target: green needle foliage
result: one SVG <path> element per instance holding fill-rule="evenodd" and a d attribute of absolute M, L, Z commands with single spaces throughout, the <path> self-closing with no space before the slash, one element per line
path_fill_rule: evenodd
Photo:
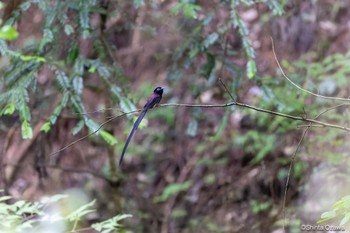
<path fill-rule="evenodd" d="M 215 65 L 219 62 L 225 62 L 225 69 L 237 78 L 237 68 L 229 61 L 226 65 L 225 55 L 239 55 L 241 51 L 236 51 L 232 48 L 227 48 L 226 54 L 220 53 L 215 50 L 215 46 L 225 44 L 226 34 L 235 32 L 240 36 L 242 51 L 247 60 L 246 67 L 246 76 L 250 79 L 255 78 L 257 70 L 255 60 L 255 53 L 249 35 L 249 30 L 246 24 L 241 18 L 239 14 L 238 9 L 253 7 L 258 3 L 263 3 L 267 5 L 272 12 L 272 15 L 281 15 L 284 13 L 283 8 L 287 1 L 280 2 L 273 0 L 251 1 L 248 0 L 240 1 L 235 0 L 221 1 L 219 7 L 230 10 L 230 18 L 220 27 L 215 28 L 212 32 L 203 37 L 203 31 L 207 30 L 209 26 L 214 18 L 216 12 L 212 8 L 206 9 L 196 4 L 195 1 L 185 0 L 181 0 L 171 9 L 171 13 L 176 15 L 182 13 L 186 19 L 183 25 L 184 29 L 191 29 L 190 35 L 183 45 L 178 47 L 173 57 L 174 65 L 170 68 L 169 77 L 170 80 L 176 80 L 182 76 L 184 70 L 192 66 L 198 66 L 198 60 L 204 55 L 207 59 L 207 63 L 197 68 L 199 74 L 209 80 L 215 70 Z M 198 14 L 206 15 L 204 19 L 199 20 Z"/>
<path fill-rule="evenodd" d="M 120 85 L 116 84 L 124 80 L 124 75 L 122 69 L 110 56 L 110 48 L 106 44 L 102 27 L 92 24 L 92 15 L 98 15 L 102 18 L 108 16 L 108 9 L 104 8 L 102 1 L 92 0 L 52 1 L 40 0 L 27 0 L 18 6 L 0 29 L 0 53 L 9 65 L 1 68 L 3 78 L 0 84 L 1 91 L 0 100 L 0 115 L 19 115 L 23 139 L 31 138 L 33 134 L 32 126 L 38 119 L 32 119 L 34 103 L 43 101 L 48 97 L 46 93 L 56 97 L 55 103 L 41 130 L 48 133 L 66 108 L 73 110 L 80 120 L 71 133 L 77 134 L 84 126 L 93 132 L 100 128 L 98 124 L 86 114 L 85 104 L 82 95 L 87 88 L 86 83 L 89 76 L 97 76 L 100 82 L 98 86 L 109 90 L 108 94 L 114 104 L 118 104 L 121 110 L 125 112 L 133 111 L 137 108 L 124 94 Z M 183 24 L 179 26 L 182 31 L 191 28 L 191 33 L 181 45 L 174 52 L 168 78 L 174 81 L 178 80 L 187 69 L 196 66 L 197 74 L 207 79 L 212 83 L 215 79 L 215 72 L 218 68 L 218 64 L 225 63 L 225 69 L 235 77 L 242 77 L 241 71 L 214 48 L 219 44 L 224 44 L 226 35 L 233 30 L 241 37 L 242 51 L 247 59 L 246 74 L 248 78 L 254 78 L 256 74 L 256 68 L 254 51 L 249 36 L 249 31 L 236 9 L 253 7 L 257 1 L 221 1 L 218 6 L 230 10 L 230 18 L 221 26 L 208 33 L 203 33 L 215 16 L 215 11 L 211 8 L 206 8 L 195 1 L 180 0 L 169 10 L 173 17 L 183 15 Z M 41 38 L 23 44 L 21 48 L 13 49 L 6 40 L 15 40 L 19 34 L 12 26 L 33 7 L 39 10 L 43 17 L 41 31 Z M 269 7 L 274 15 L 282 15 L 284 3 L 279 3 L 274 0 L 260 0 Z M 44 86 L 37 81 L 38 74 L 44 69 L 49 69 L 54 81 Z M 92 42 L 92 56 L 82 55 L 81 45 L 83 40 Z M 115 144 L 116 140 L 108 132 L 103 131 L 102 137 L 108 144 Z M 134 1 L 133 4 L 136 9 L 147 4 L 143 1 Z M 227 54 L 237 54 L 241 53 L 228 47 Z M 199 66 L 200 60 L 205 55 L 207 62 Z M 230 91 L 235 91 L 239 83 L 235 83 Z M 198 15 L 205 15 L 204 19 Z"/>
<path fill-rule="evenodd" d="M 105 14 L 105 10 L 99 6 L 99 1 L 90 0 L 56 1 L 34 0 L 24 2 L 13 12 L 11 16 L 0 29 L 0 52 L 10 65 L 3 67 L 1 71 L 3 78 L 0 84 L 1 91 L 0 100 L 0 115 L 18 115 L 20 119 L 23 139 L 31 139 L 33 134 L 32 123 L 38 119 L 32 119 L 33 104 L 38 101 L 44 101 L 48 97 L 45 92 L 50 92 L 52 96 L 57 96 L 58 100 L 52 110 L 41 130 L 48 133 L 66 108 L 72 109 L 80 120 L 76 127 L 72 131 L 75 135 L 85 126 L 91 131 L 98 131 L 99 125 L 95 121 L 85 114 L 86 110 L 82 95 L 86 88 L 85 83 L 88 75 L 96 75 L 100 77 L 101 84 L 106 86 L 113 101 L 120 104 L 120 108 L 125 111 L 130 111 L 136 109 L 130 100 L 125 98 L 120 87 L 114 84 L 120 78 L 122 73 L 117 65 L 113 66 L 106 59 L 107 50 L 102 46 L 102 36 L 99 30 L 91 26 L 91 14 L 96 13 Z M 43 15 L 42 38 L 21 49 L 13 50 L 5 40 L 14 40 L 18 34 L 12 25 L 33 6 L 38 8 Z M 94 40 L 94 45 L 98 50 L 99 56 L 95 59 L 90 59 L 82 55 L 79 46 L 80 40 Z M 54 79 L 53 86 L 41 86 L 37 80 L 38 73 L 43 69 L 49 69 Z M 116 143 L 116 139 L 106 131 L 100 130 L 103 140 L 112 145 Z"/>

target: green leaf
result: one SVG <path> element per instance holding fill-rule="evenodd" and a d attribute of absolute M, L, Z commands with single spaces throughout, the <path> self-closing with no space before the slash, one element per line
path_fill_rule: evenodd
<path fill-rule="evenodd" d="M 42 50 L 46 44 L 52 42 L 54 39 L 54 35 L 50 28 L 45 28 L 43 31 L 43 39 L 41 41 L 39 48 L 39 50 Z"/>
<path fill-rule="evenodd" d="M 213 14 L 209 14 L 211 15 L 207 15 L 206 17 L 202 22 L 203 26 L 208 26 L 210 22 L 211 22 L 213 18 Z"/>
<path fill-rule="evenodd" d="M 176 183 L 170 184 L 164 188 L 163 192 L 161 195 L 161 196 L 156 197 L 154 201 L 157 202 L 162 202 L 166 201 L 173 195 L 179 192 L 185 191 L 189 189 L 191 187 L 192 183 L 191 181 L 187 181 L 183 183 Z"/>
<path fill-rule="evenodd" d="M 63 108 L 67 105 L 69 98 L 69 92 L 65 92 L 59 105 L 57 106 L 56 107 L 50 117 L 49 120 L 52 126 L 53 125 L 56 123 L 57 119 L 61 113 Z"/>
<path fill-rule="evenodd" d="M 31 2 L 25 2 L 21 4 L 20 7 L 22 11 L 26 11 L 30 8 L 31 4 Z"/>
<path fill-rule="evenodd" d="M 70 88 L 70 82 L 68 76 L 63 72 L 59 71 L 55 74 L 57 75 L 57 79 L 58 83 L 63 90 L 66 91 Z"/>
<path fill-rule="evenodd" d="M 121 107 L 122 111 L 127 112 L 135 111 L 137 109 L 135 105 L 128 99 L 124 97 L 121 97 L 120 100 L 120 109 Z"/>
<path fill-rule="evenodd" d="M 345 214 L 345 215 L 342 219 L 340 223 L 340 225 L 343 225 L 347 223 L 350 219 L 350 213 L 349 213 Z"/>
<path fill-rule="evenodd" d="M 51 123 L 48 121 L 44 123 L 40 130 L 41 131 L 45 132 L 45 133 L 49 132 L 49 131 L 51 127 Z"/>
<path fill-rule="evenodd" d="M 204 48 L 208 48 L 208 47 L 216 42 L 219 37 L 218 33 L 214 32 L 210 34 L 203 42 L 203 46 Z"/>
<path fill-rule="evenodd" d="M 80 114 L 84 114 L 85 110 L 83 109 L 85 109 L 81 100 L 78 95 L 72 95 L 70 99 L 71 99 L 71 102 L 74 109 L 75 109 L 76 113 Z"/>
<path fill-rule="evenodd" d="M 29 107 L 27 105 L 23 104 L 22 106 L 21 104 L 19 111 L 20 118 L 23 122 L 23 120 L 26 121 L 30 121 L 31 118 L 30 111 Z"/>
<path fill-rule="evenodd" d="M 12 103 L 7 104 L 4 108 L 4 109 L 1 110 L 0 115 L 12 115 L 14 113 L 15 109 L 15 104 L 11 102 Z"/>
<path fill-rule="evenodd" d="M 122 225 L 118 223 L 120 221 L 126 218 L 132 217 L 132 215 L 126 214 L 121 214 L 123 215 L 118 215 L 114 217 L 109 219 L 102 222 L 96 223 L 91 225 L 92 228 L 100 232 L 107 233 L 111 232 L 115 232 Z"/>
<path fill-rule="evenodd" d="M 110 77 L 112 75 L 111 70 L 107 67 L 103 65 L 99 65 L 98 67 L 97 65 L 97 70 L 100 76 L 106 77 Z M 114 85 L 112 88 L 116 88 L 115 92 L 116 91 L 118 92 L 120 91 L 119 88 Z"/>
<path fill-rule="evenodd" d="M 209 185 L 214 184 L 216 180 L 216 176 L 214 174 L 210 174 L 204 177 L 204 183 L 208 184 Z"/>
<path fill-rule="evenodd" d="M 350 195 L 346 195 L 348 196 L 344 196 L 341 200 L 337 201 L 334 205 L 334 209 L 336 209 L 349 208 L 350 202 Z"/>
<path fill-rule="evenodd" d="M 186 17 L 190 18 L 197 19 L 198 15 L 198 13 L 197 13 L 201 8 L 201 7 L 195 4 L 189 3 L 185 1 L 180 1 L 182 2 L 177 2 L 175 6 L 174 7 L 170 9 L 170 12 L 175 15 L 176 15 L 181 11 L 183 12 Z"/>
<path fill-rule="evenodd" d="M 174 218 L 179 218 L 184 217 L 188 214 L 187 213 L 185 210 L 181 209 L 176 209 L 171 212 L 171 217 Z"/>
<path fill-rule="evenodd" d="M 65 34 L 69 36 L 70 35 L 74 33 L 74 29 L 71 25 L 67 24 L 65 25 L 64 26 L 64 30 Z"/>
<path fill-rule="evenodd" d="M 173 6 L 170 10 L 171 14 L 176 15 L 177 15 L 182 7 L 183 3 L 177 2 L 174 7 Z"/>
<path fill-rule="evenodd" d="M 257 71 L 256 66 L 256 64 L 254 60 L 249 60 L 247 64 L 247 65 L 246 69 L 248 78 L 251 79 L 255 77 Z"/>
<path fill-rule="evenodd" d="M 91 73 L 95 73 L 97 69 L 96 68 L 96 67 L 92 65 L 89 69 L 88 72 Z"/>
<path fill-rule="evenodd" d="M 69 196 L 65 194 L 57 194 L 52 196 L 46 197 L 44 197 L 41 201 L 41 203 L 45 204 L 58 202 L 60 200 L 66 198 L 70 197 Z"/>
<path fill-rule="evenodd" d="M 22 55 L 19 56 L 21 60 L 25 61 L 29 61 L 33 60 L 39 62 L 46 62 L 46 59 L 44 57 L 38 56 Z"/>
<path fill-rule="evenodd" d="M 224 116 L 221 121 L 218 129 L 216 134 L 214 135 L 216 136 L 213 136 L 209 137 L 209 140 L 212 141 L 216 141 L 220 139 L 221 139 L 223 133 L 228 123 L 229 113 L 231 112 L 227 111 L 226 111 Z"/>
<path fill-rule="evenodd" d="M 85 120 L 85 123 L 87 127 L 88 127 L 90 131 L 95 132 L 96 134 L 100 133 L 96 131 L 101 128 L 99 124 L 98 124 L 93 120 L 89 118 Z"/>
<path fill-rule="evenodd" d="M 80 120 L 76 126 L 71 130 L 72 135 L 76 135 L 79 131 L 80 133 L 80 131 L 84 126 L 84 120 Z"/>
<path fill-rule="evenodd" d="M 336 217 L 336 212 L 337 211 L 334 210 L 330 211 L 322 213 L 321 218 L 317 223 L 321 223 L 329 220 Z"/>
<path fill-rule="evenodd" d="M 73 80 L 73 87 L 75 92 L 79 95 L 81 95 L 83 91 L 83 81 L 82 77 L 78 76 L 76 76 Z"/>
<path fill-rule="evenodd" d="M 193 119 L 192 119 L 188 126 L 186 131 L 186 135 L 188 135 L 192 137 L 196 136 L 197 134 L 198 127 L 198 123 L 197 120 Z"/>
<path fill-rule="evenodd" d="M 104 130 L 100 131 L 100 133 L 102 137 L 108 144 L 112 146 L 116 144 L 117 142 L 116 138 L 113 135 L 108 132 Z"/>
<path fill-rule="evenodd" d="M 23 139 L 31 139 L 33 135 L 31 126 L 30 125 L 27 121 L 23 121 L 21 126 L 22 136 Z"/>
<path fill-rule="evenodd" d="M 82 206 L 78 209 L 67 216 L 66 218 L 72 221 L 80 220 L 83 216 L 93 212 L 95 212 L 96 211 L 88 208 L 92 207 L 95 204 L 96 200 L 94 200 Z"/>
<path fill-rule="evenodd" d="M 256 144 L 257 147 L 260 143 L 260 148 L 254 148 L 258 150 L 256 155 L 255 156 L 250 162 L 251 165 L 256 164 L 262 160 L 263 160 L 266 155 L 268 154 L 275 148 L 276 144 L 276 136 L 274 135 L 264 135 L 266 136 L 262 139 L 260 139 L 256 138 L 254 141 Z M 255 136 L 259 137 L 261 136 L 257 135 Z"/>
<path fill-rule="evenodd" d="M 133 3 L 136 9 L 142 6 L 144 6 L 145 2 L 144 4 L 144 0 L 133 0 Z"/>
<path fill-rule="evenodd" d="M 0 198 L 0 202 L 2 202 L 13 199 L 13 197 L 9 196 L 3 196 L 1 197 Z"/>
<path fill-rule="evenodd" d="M 215 67 L 215 57 L 210 53 L 206 53 L 207 57 L 207 63 L 203 66 L 202 71 L 203 74 L 206 79 L 210 79 L 209 78 L 212 72 Z"/>
<path fill-rule="evenodd" d="M 268 2 L 267 0 L 267 3 L 269 7 L 272 11 L 274 15 L 279 15 L 279 16 L 284 14 L 284 8 L 283 10 L 285 3 L 286 5 L 286 1 L 282 1 L 280 2 L 273 0 L 274 1 L 269 0 Z"/>
<path fill-rule="evenodd" d="M 189 18 L 197 19 L 198 18 L 198 14 L 197 11 L 201 9 L 201 7 L 195 4 L 187 3 L 185 4 L 183 4 L 183 9 L 182 9 L 185 16 Z"/>
<path fill-rule="evenodd" d="M 68 50 L 67 59 L 66 57 L 67 64 L 71 65 L 74 64 L 77 59 L 79 55 L 79 49 L 77 45 L 73 45 L 75 46 L 70 46 L 72 47 Z"/>
<path fill-rule="evenodd" d="M 82 4 L 79 10 L 79 20 L 80 26 L 82 30 L 82 34 L 83 38 L 84 39 L 88 38 L 90 34 L 89 31 L 90 26 L 89 9 L 90 4 Z"/>
<path fill-rule="evenodd" d="M 15 40 L 18 36 L 19 35 L 17 31 L 13 27 L 9 25 L 6 25 L 0 28 L 0 39 L 7 40 L 11 40 L 9 41 Z"/>

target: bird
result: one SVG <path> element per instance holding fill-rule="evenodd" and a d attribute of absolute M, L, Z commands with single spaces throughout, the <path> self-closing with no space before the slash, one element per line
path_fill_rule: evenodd
<path fill-rule="evenodd" d="M 156 87 L 153 92 L 150 96 L 145 104 L 141 113 L 134 124 L 132 129 L 127 139 L 122 152 L 119 162 L 119 166 L 121 166 L 126 150 L 133 136 L 139 125 L 149 109 L 153 108 L 156 105 L 161 101 L 164 88 L 162 87 Z"/>

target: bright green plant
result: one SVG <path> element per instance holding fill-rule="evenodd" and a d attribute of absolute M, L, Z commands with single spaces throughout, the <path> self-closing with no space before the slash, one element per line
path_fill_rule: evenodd
<path fill-rule="evenodd" d="M 18 37 L 18 33 L 14 28 L 14 27 L 7 25 L 6 26 L 2 26 L 0 29 L 0 39 L 3 40 L 14 40 Z"/>
<path fill-rule="evenodd" d="M 344 196 L 341 200 L 337 201 L 333 206 L 333 209 L 329 211 L 322 213 L 320 220 L 316 223 L 321 223 L 329 221 L 335 218 L 339 218 L 341 219 L 339 223 L 341 225 L 343 225 L 349 222 L 350 218 L 350 195 L 346 196 Z"/>
<path fill-rule="evenodd" d="M 26 200 L 12 201 L 12 196 L 4 196 L 0 198 L 0 231 L 5 233 L 16 232 L 26 232 L 31 231 L 40 232 L 44 232 L 46 224 L 54 225 L 62 229 L 62 233 L 68 230 L 71 232 L 79 232 L 78 223 L 82 222 L 87 218 L 88 214 L 96 213 L 96 209 L 93 208 L 95 200 L 83 205 L 75 211 L 63 214 L 62 212 L 52 212 L 51 209 L 56 205 L 61 205 L 68 196 L 66 195 L 55 195 L 48 198 L 45 198 L 40 201 L 35 202 L 25 201 Z M 122 214 L 101 222 L 92 224 L 91 227 L 97 231 L 105 233 L 118 231 L 122 226 L 119 222 L 123 219 L 130 217 L 132 215 Z M 10 200 L 11 204 L 5 203 Z M 72 225 L 71 229 L 68 228 Z"/>

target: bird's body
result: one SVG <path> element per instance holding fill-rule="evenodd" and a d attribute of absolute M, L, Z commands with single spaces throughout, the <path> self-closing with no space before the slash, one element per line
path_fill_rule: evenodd
<path fill-rule="evenodd" d="M 139 125 L 146 114 L 148 110 L 148 109 L 152 108 L 160 102 L 162 97 L 163 92 L 163 88 L 161 87 L 157 87 L 151 95 L 144 106 L 142 111 L 138 118 L 134 124 L 132 129 L 128 137 L 123 149 L 119 163 L 119 167 L 121 165 L 124 155 L 128 146 L 130 142 L 132 137 L 136 131 Z"/>

